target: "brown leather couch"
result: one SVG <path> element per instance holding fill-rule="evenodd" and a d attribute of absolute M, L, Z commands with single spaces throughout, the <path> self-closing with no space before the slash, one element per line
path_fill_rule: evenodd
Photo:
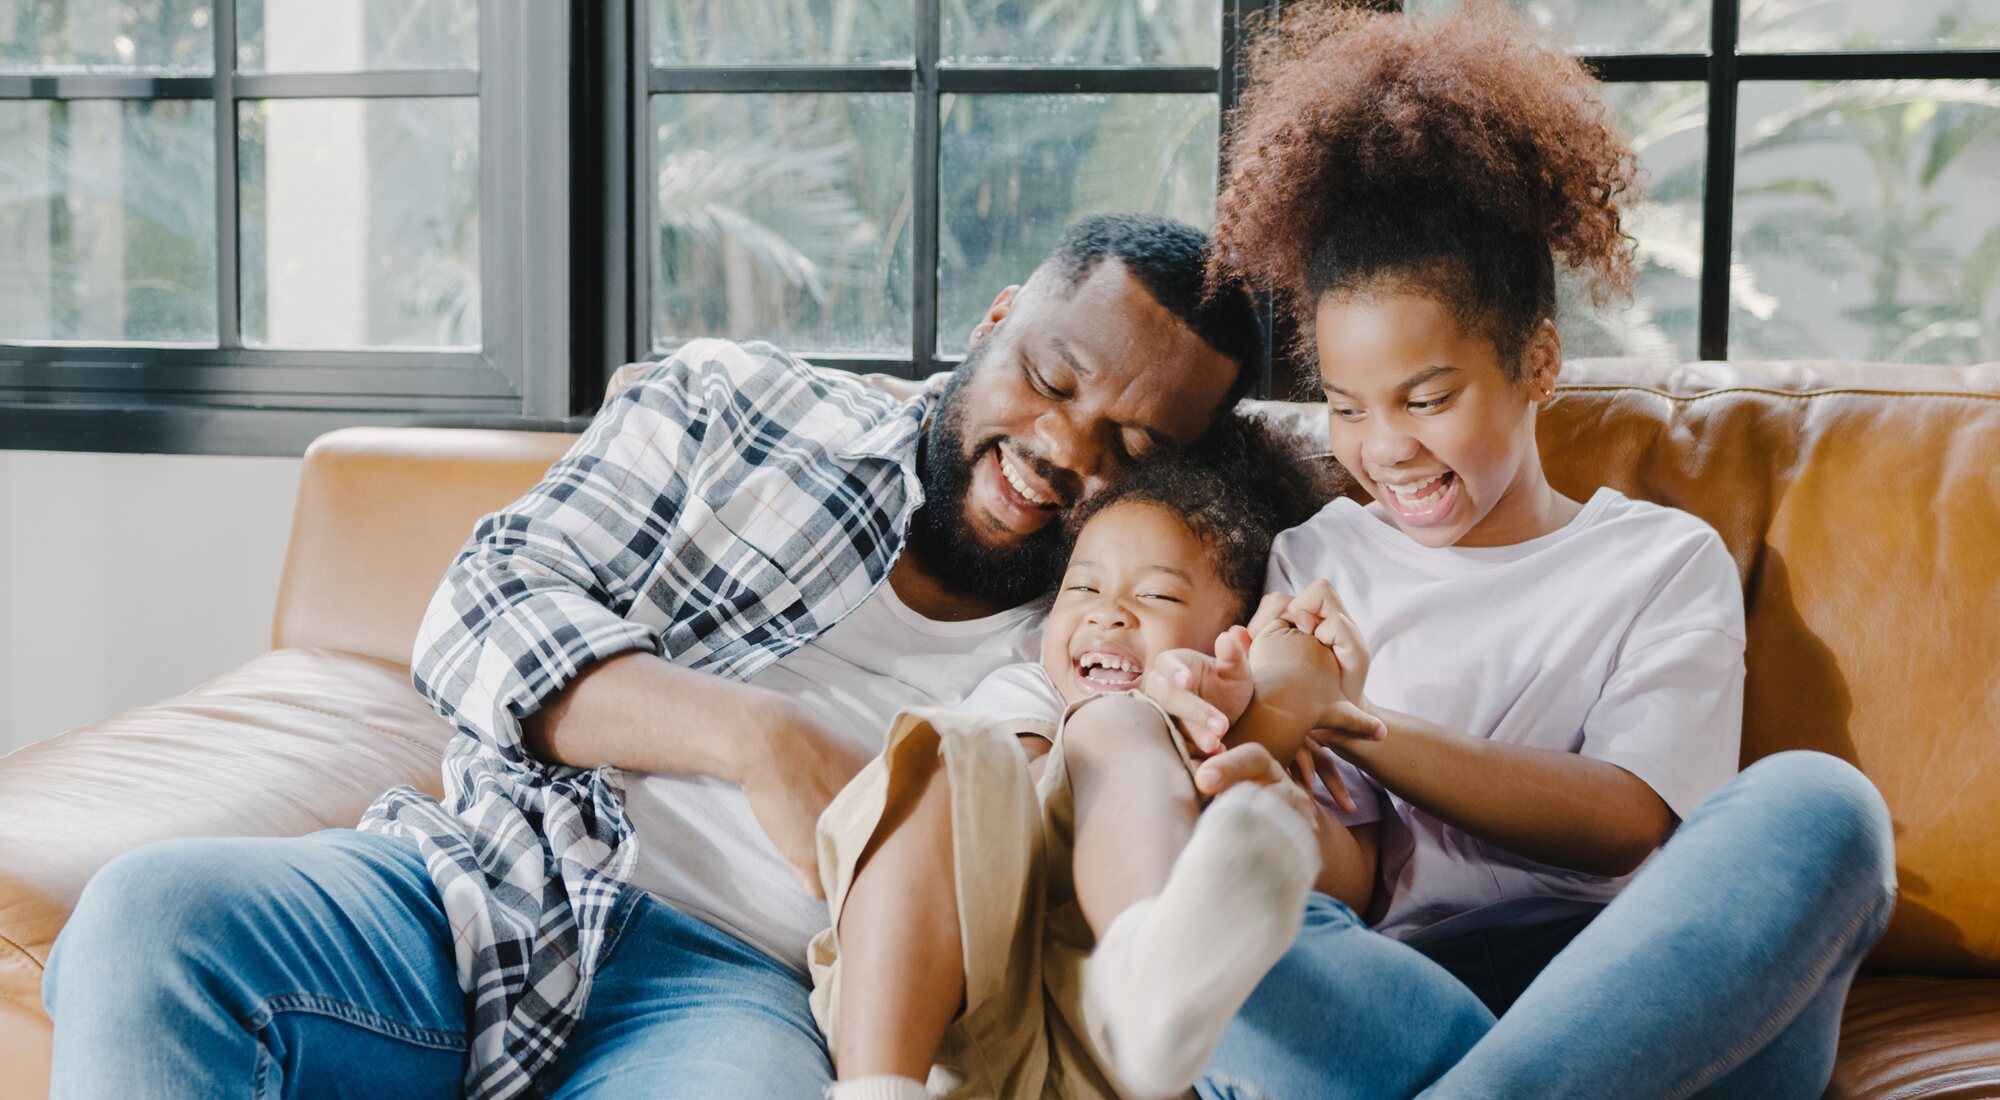
<path fill-rule="evenodd" d="M 1697 513 L 1719 529 L 1740 565 L 1750 612 L 1744 762 L 1787 748 L 1817 748 L 1856 763 L 1877 783 L 1894 814 L 1900 884 L 1898 912 L 1850 998 L 1832 1097 L 2000 1097 L 2000 366 L 1948 368 L 1825 363 L 1699 364 L 1667 368 L 1606 361 L 1572 363 L 1542 426 L 1543 449 L 1557 487 L 1577 497 L 1602 484 Z M 566 435 L 467 430 L 347 429 L 324 436 L 307 454 L 273 630 L 273 651 L 182 696 L 108 718 L 0 759 L 0 1100 L 44 1096 L 51 1029 L 38 997 L 43 961 L 87 878 L 116 854 L 155 839 L 197 835 L 283 835 L 352 824 L 378 791 L 403 782 L 438 791 L 440 751 L 450 732 L 409 687 L 407 663 L 418 619 L 436 581 L 479 515 L 516 497 L 571 443 Z M 1312 407 L 1274 408 L 1309 423 Z"/>

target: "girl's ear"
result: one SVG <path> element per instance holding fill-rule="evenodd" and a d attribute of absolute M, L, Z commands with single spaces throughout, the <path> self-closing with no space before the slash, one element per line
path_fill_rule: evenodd
<path fill-rule="evenodd" d="M 1545 319 L 1540 323 L 1523 350 L 1523 375 L 1529 386 L 1531 402 L 1545 406 L 1553 399 L 1554 389 L 1562 369 L 1561 340 L 1553 321 Z"/>

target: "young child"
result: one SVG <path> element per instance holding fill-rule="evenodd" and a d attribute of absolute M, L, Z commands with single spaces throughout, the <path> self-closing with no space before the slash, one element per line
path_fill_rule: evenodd
<path fill-rule="evenodd" d="M 1333 454 L 1375 502 L 1340 500 L 1276 540 L 1269 581 L 1289 617 L 1339 652 L 1341 669 L 1317 685 L 1329 726 L 1387 726 L 1382 740 L 1322 739 L 1379 794 L 1381 821 L 1352 835 L 1379 848 L 1382 890 L 1366 911 L 1394 949 L 1330 903 L 1317 904 L 1295 952 L 1304 962 L 1261 990 L 1216 1057 L 1212 1095 L 1641 1096 L 1817 1096 L 1827 1080 L 1844 991 L 1893 902 L 1893 864 L 1881 800 L 1852 767 L 1818 754 L 1784 753 L 1737 776 L 1746 624 L 1735 564 L 1715 531 L 1695 516 L 1606 488 L 1572 497 L 1550 483 L 1538 449 L 1537 421 L 1563 368 L 1555 317 L 1556 261 L 1593 279 L 1599 293 L 1628 291 L 1634 271 L 1617 204 L 1635 171 L 1580 63 L 1530 42 L 1500 4 L 1474 3 L 1438 22 L 1288 5 L 1281 30 L 1258 43 L 1243 107 L 1232 120 L 1215 273 L 1273 289 L 1297 319 L 1306 351 L 1316 351 Z M 1236 720 L 1223 669 L 1199 679 L 1214 705 L 1168 704 L 1193 729 Z M 1388 1020 L 1373 1005 L 1393 989 L 1406 1007 Z"/>
<path fill-rule="evenodd" d="M 1222 427 L 1207 450 L 1143 469 L 1087 506 L 1043 635 L 1040 662 L 1001 669 L 954 710 L 901 715 L 880 756 L 831 805 L 820 821 L 821 871 L 834 922 L 812 945 L 813 1006 L 839 1071 L 833 1097 L 924 1097 L 926 1077 L 938 1093 L 971 1097 L 1105 1097 L 1184 1094 L 1235 1009 L 1291 940 L 1321 861 L 1318 808 L 1263 744 L 1242 743 L 1198 764 L 1196 748 L 1176 737 L 1160 708 L 1136 690 L 1161 654 L 1221 648 L 1223 666 L 1244 679 L 1313 661 L 1326 647 L 1282 622 L 1267 623 L 1254 641 L 1241 626 L 1260 592 L 1272 531 L 1311 509 L 1297 506 L 1307 474 L 1270 469 L 1276 446 L 1244 420 Z M 1137 818 L 1091 802 L 1089 774 L 1123 737 L 1162 747 L 1166 765 L 1141 777 L 1157 795 Z M 1070 858 L 1079 816 L 1096 819 L 1101 848 L 1126 839 L 1116 884 L 1094 883 Z M 1290 763 L 1305 731 L 1278 748 Z M 1092 747 L 1072 753 L 1073 735 Z"/>

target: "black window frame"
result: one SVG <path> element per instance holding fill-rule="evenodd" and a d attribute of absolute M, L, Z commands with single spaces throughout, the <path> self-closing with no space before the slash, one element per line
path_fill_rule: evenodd
<path fill-rule="evenodd" d="M 209 100 L 215 108 L 217 346 L 0 342 L 0 449 L 299 456 L 318 434 L 346 425 L 486 425 L 562 429 L 575 427 L 571 373 L 547 365 L 567 363 L 569 220 L 534 215 L 568 207 L 569 58 L 546 55 L 545 43 L 568 39 L 568 5 L 505 0 L 478 0 L 478 70 L 373 71 L 349 73 L 237 73 L 236 0 L 210 0 L 215 67 L 212 75 L 91 74 L 0 75 L 0 100 Z M 239 322 L 237 104 L 251 99 L 422 98 L 441 96 L 476 99 L 478 108 L 482 346 L 469 351 L 256 348 L 243 346 Z"/>
<path fill-rule="evenodd" d="M 298 455 L 318 433 L 349 424 L 481 426 L 575 431 L 587 420 L 617 365 L 652 357 L 649 235 L 653 230 L 649 96 L 677 92 L 909 92 L 913 99 L 912 353 L 906 358 L 806 353 L 821 365 L 918 377 L 950 367 L 958 357 L 938 354 L 939 106 L 943 94 L 1213 93 L 1225 118 L 1237 103 L 1244 22 L 1261 13 L 1281 19 L 1286 0 L 1223 0 L 1217 66 L 958 65 L 940 59 L 940 0 L 914 0 L 914 60 L 905 64 L 652 67 L 647 0 L 568 5 L 527 0 L 479 0 L 480 65 L 477 73 L 236 74 L 234 0 L 213 0 L 216 65 L 214 76 L 0 75 L 0 99 L 210 98 L 216 103 L 218 348 L 0 344 L 0 449 Z M 241 347 L 237 326 L 236 101 L 253 98 L 475 94 L 480 104 L 483 338 L 480 352 L 254 349 Z M 2000 79 L 2000 48 L 1803 53 L 1738 53 L 1740 0 L 1710 0 L 1709 52 L 1580 55 L 1606 84 L 1682 82 L 1706 88 L 1697 356 L 1727 360 L 1738 89 L 1761 80 Z M 1288 393 L 1294 365 L 1278 359 L 1257 390 L 1263 395 Z"/>
<path fill-rule="evenodd" d="M 906 357 L 799 351 L 817 365 L 917 378 L 952 367 L 961 357 L 938 353 L 939 153 L 942 96 L 953 94 L 1215 94 L 1223 117 L 1236 105 L 1241 28 L 1262 9 L 1278 7 L 1277 0 L 1221 0 L 1219 61 L 1214 65 L 1106 65 L 952 63 L 941 58 L 941 0 L 913 0 L 913 60 L 878 64 L 795 64 L 653 67 L 650 49 L 650 0 L 628 0 L 622 25 L 601 27 L 605 51 L 594 63 L 600 73 L 622 72 L 624 80 L 596 81 L 602 112 L 599 141 L 615 134 L 624 143 L 599 159 L 604 172 L 626 172 L 630 186 L 619 196 L 598 185 L 605 212 L 599 232 L 613 246 L 597 268 L 606 278 L 588 283 L 588 267 L 579 263 L 578 296 L 590 295 L 607 306 L 596 320 L 596 360 L 609 365 L 652 357 L 649 235 L 653 230 L 650 97 L 680 93 L 909 93 L 912 97 L 912 298 L 911 353 Z"/>

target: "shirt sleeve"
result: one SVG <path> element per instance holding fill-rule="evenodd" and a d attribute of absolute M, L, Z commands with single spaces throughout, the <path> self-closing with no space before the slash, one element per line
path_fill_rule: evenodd
<path fill-rule="evenodd" d="M 1734 565 L 1717 535 L 1710 531 L 1642 610 L 1617 653 L 1610 675 L 1584 723 L 1582 754 L 1617 765 L 1644 780 L 1682 820 L 1736 772 L 1740 749 L 1744 692 L 1744 616 L 1741 591 Z"/>
<path fill-rule="evenodd" d="M 537 765 L 521 744 L 520 721 L 592 663 L 632 650 L 661 651 L 657 630 L 627 617 L 697 474 L 707 419 L 696 376 L 705 369 L 686 350 L 642 375 L 608 402 L 579 440 L 526 495 L 482 519 L 434 593 L 418 629 L 412 660 L 413 683 L 429 704 L 458 728 L 517 765 Z"/>
<path fill-rule="evenodd" d="M 1061 698 L 1038 664 L 1033 662 L 1022 662 L 1004 666 L 985 677 L 961 703 L 962 708 L 997 720 L 1024 719 L 1037 722 L 1058 723 L 1064 708 Z"/>

